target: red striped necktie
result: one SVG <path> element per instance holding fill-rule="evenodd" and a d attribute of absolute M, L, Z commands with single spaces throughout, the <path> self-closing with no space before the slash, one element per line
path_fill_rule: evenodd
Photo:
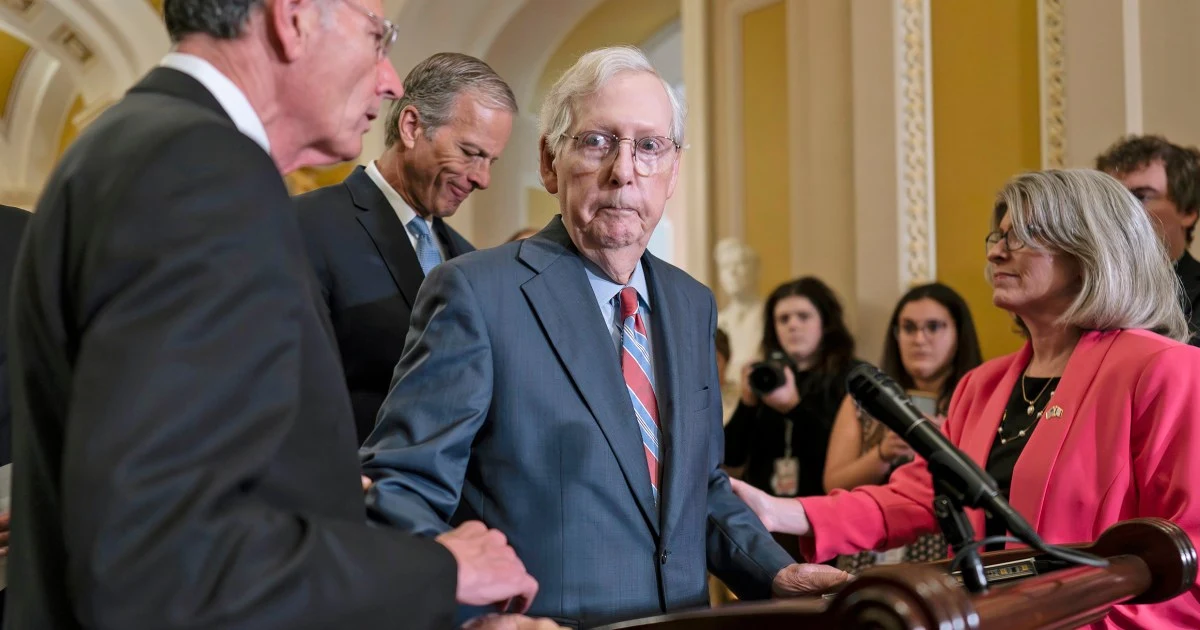
<path fill-rule="evenodd" d="M 621 360 L 624 377 L 634 410 L 646 456 L 653 493 L 657 504 L 660 475 L 659 470 L 659 448 L 660 428 L 657 403 L 647 341 L 647 333 L 640 311 L 636 288 L 626 287 L 620 291 L 620 312 L 623 325 Z"/>

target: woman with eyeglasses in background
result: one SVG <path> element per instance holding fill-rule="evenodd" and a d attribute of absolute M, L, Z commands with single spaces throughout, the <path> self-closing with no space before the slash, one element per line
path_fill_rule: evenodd
<path fill-rule="evenodd" d="M 1200 537 L 1200 387 L 1200 349 L 1183 343 L 1189 337 L 1172 265 L 1144 207 L 1118 182 L 1102 172 L 1079 169 L 1020 174 L 1002 189 L 992 212 L 992 231 L 987 238 L 987 276 L 993 288 L 993 303 L 1012 314 L 1028 341 L 1019 352 L 992 360 L 969 372 L 957 386 L 942 431 L 997 481 L 999 490 L 1047 544 L 1094 542 L 1112 524 L 1140 517 L 1159 517 L 1176 523 L 1195 543 Z M 895 548 L 939 529 L 932 510 L 933 488 L 926 462 L 919 458 L 895 471 L 887 484 L 798 499 L 779 499 L 735 481 L 734 488 L 771 531 L 796 534 L 805 556 L 815 562 L 863 550 Z M 1194 585 L 1186 592 L 1162 604 L 1118 605 L 1091 627 L 1119 629 L 1200 628 L 1200 587 Z M 1005 523 L 979 510 L 966 511 L 977 536 L 1005 536 Z"/>
<path fill-rule="evenodd" d="M 947 411 L 951 396 L 962 377 L 981 363 L 981 352 L 970 310 L 961 296 L 945 284 L 933 283 L 911 288 L 898 302 L 889 321 L 890 335 L 886 338 L 881 368 L 919 402 L 929 401 L 929 407 L 922 410 L 939 424 Z M 842 403 L 834 424 L 825 465 L 824 484 L 827 491 L 885 483 L 897 467 L 913 459 L 913 451 L 899 436 L 861 410 L 848 395 Z M 855 574 L 874 564 L 932 561 L 946 557 L 946 543 L 940 534 L 925 534 L 911 544 L 880 553 L 869 551 L 839 557 L 838 568 Z"/>

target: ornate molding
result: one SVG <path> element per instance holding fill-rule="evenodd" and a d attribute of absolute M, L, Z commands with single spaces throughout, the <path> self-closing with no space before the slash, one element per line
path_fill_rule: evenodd
<path fill-rule="evenodd" d="M 1039 53 L 1042 162 L 1044 168 L 1063 168 L 1067 162 L 1065 62 L 1065 39 L 1066 33 L 1063 0 L 1039 0 L 1038 6 L 1039 20 Z"/>
<path fill-rule="evenodd" d="M 901 281 L 904 286 L 930 282 L 936 278 L 936 253 L 933 175 L 932 112 L 932 94 L 930 68 L 929 0 L 896 0 L 895 14 L 897 73 L 897 124 L 899 159 L 899 200 L 901 231 Z"/>

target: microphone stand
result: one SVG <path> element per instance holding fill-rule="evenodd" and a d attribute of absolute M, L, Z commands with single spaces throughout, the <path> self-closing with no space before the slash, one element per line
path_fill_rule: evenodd
<path fill-rule="evenodd" d="M 961 493 L 957 492 L 952 484 L 945 481 L 945 475 L 930 461 L 930 469 L 936 494 L 933 503 L 933 510 L 946 541 L 950 546 L 956 558 L 961 558 L 961 573 L 964 584 L 970 593 L 977 594 L 987 593 L 988 588 L 984 567 L 977 548 L 967 546 L 975 540 L 975 534 L 973 528 L 965 513 Z"/>

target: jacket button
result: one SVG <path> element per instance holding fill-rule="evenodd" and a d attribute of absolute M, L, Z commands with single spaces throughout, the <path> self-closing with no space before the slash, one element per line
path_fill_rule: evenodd
<path fill-rule="evenodd" d="M 663 550 L 659 555 L 660 564 L 666 565 L 668 558 L 670 554 L 670 550 Z"/>

